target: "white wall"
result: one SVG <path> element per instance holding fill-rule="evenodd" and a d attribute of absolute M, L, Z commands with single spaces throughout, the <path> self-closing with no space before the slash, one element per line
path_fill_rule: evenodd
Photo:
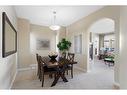
<path fill-rule="evenodd" d="M 49 52 L 56 51 L 56 47 L 57 49 L 56 45 L 56 36 L 58 32 L 58 39 L 57 40 L 59 41 L 64 37 L 65 37 L 66 34 L 65 27 L 61 27 L 59 31 L 53 31 L 46 26 L 42 26 L 36 25 L 31 24 L 30 27 L 30 49 L 32 57 L 31 61 L 32 59 L 32 64 L 35 64 L 36 62 L 36 53 L 37 53 L 42 56 L 47 56 L 51 53 Z M 50 41 L 50 49 L 48 50 L 37 50 L 36 47 L 36 40 L 38 39 L 46 39 Z"/>
<path fill-rule="evenodd" d="M 30 38 L 31 36 L 30 45 L 31 53 L 35 53 L 34 54 L 38 53 L 43 56 L 48 55 L 51 51 L 55 51 L 56 49 L 55 45 L 56 43 L 55 44 L 56 40 L 56 33 L 55 32 L 50 30 L 49 27 L 36 25 L 31 24 L 30 31 Z M 46 50 L 37 50 L 36 47 L 36 40 L 38 39 L 45 39 L 50 41 L 50 49 Z"/>
<path fill-rule="evenodd" d="M 120 88 L 127 89 L 127 7 L 121 7 L 120 18 Z"/>
<path fill-rule="evenodd" d="M 58 50 L 57 44 L 63 39 L 61 38 L 66 38 L 66 27 L 61 27 L 60 30 L 56 31 L 57 35 L 56 36 L 56 52 L 59 52 L 60 54 L 59 48 Z"/>
<path fill-rule="evenodd" d="M 115 38 L 115 34 L 108 34 L 104 36 L 104 40 L 116 39 Z"/>
<path fill-rule="evenodd" d="M 35 25 L 31 24 L 30 27 L 30 48 L 32 56 L 32 60 L 31 58 L 33 64 L 36 63 L 36 53 L 37 53 L 42 56 L 48 56 L 51 51 L 56 51 L 56 32 L 54 31 L 52 31 L 48 28 L 50 27 L 44 26 Z M 46 50 L 37 50 L 36 47 L 36 40 L 38 39 L 45 39 L 50 41 L 50 49 Z"/>
<path fill-rule="evenodd" d="M 27 19 L 23 19 L 19 18 L 18 21 L 18 31 L 19 29 L 18 36 L 18 60 L 19 58 L 18 63 L 18 68 L 23 68 L 27 67 L 31 64 L 32 60 L 31 62 L 30 46 L 30 24 L 28 20 Z"/>
<path fill-rule="evenodd" d="M 45 26 L 43 26 L 31 24 L 30 23 L 27 19 L 19 18 L 18 21 L 18 28 L 19 30 L 18 37 L 19 35 L 18 40 L 18 50 L 19 54 L 18 55 L 19 59 L 18 68 L 20 69 L 25 68 L 29 68 L 30 65 L 38 63 L 36 61 L 36 53 L 40 54 L 42 56 L 48 56 L 48 54 L 52 51 L 56 51 L 56 35 L 58 32 L 58 40 L 62 40 L 61 39 L 66 36 L 66 28 L 64 27 L 60 27 L 62 28 L 58 31 L 57 32 L 55 31 L 50 30 L 49 27 Z M 48 50 L 37 50 L 36 47 L 36 39 L 45 39 L 50 40 L 50 49 Z"/>
<path fill-rule="evenodd" d="M 11 86 L 13 81 L 16 74 L 17 62 L 17 53 L 11 55 L 4 58 L 2 58 L 2 12 L 6 12 L 6 13 L 9 18 L 11 22 L 17 31 L 17 18 L 14 10 L 13 7 L 9 6 L 0 6 L 0 89 L 6 89 L 4 88 L 9 89 Z"/>

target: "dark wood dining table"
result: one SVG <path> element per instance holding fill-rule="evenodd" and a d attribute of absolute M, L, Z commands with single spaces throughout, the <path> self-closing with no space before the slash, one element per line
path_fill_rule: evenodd
<path fill-rule="evenodd" d="M 55 75 L 54 81 L 53 82 L 51 86 L 51 87 L 56 85 L 56 84 L 61 76 L 61 78 L 62 78 L 64 82 L 68 82 L 67 77 L 66 79 L 65 73 L 66 69 L 69 64 L 77 64 L 77 62 L 71 62 L 68 60 L 64 58 L 58 57 L 56 59 L 47 61 L 48 62 L 45 62 L 47 67 L 50 68 L 54 68 L 57 72 Z"/>

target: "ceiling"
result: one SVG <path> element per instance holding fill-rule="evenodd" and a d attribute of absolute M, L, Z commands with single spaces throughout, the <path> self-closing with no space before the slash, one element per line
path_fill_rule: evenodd
<path fill-rule="evenodd" d="M 115 32 L 115 24 L 113 20 L 108 18 L 105 18 L 101 19 L 92 24 L 92 25 L 89 30 L 91 32 L 101 34 L 106 34 Z"/>
<path fill-rule="evenodd" d="M 27 19 L 31 22 L 30 23 L 39 25 L 48 26 L 52 24 L 53 24 L 53 11 L 56 11 L 56 23 L 61 26 L 67 26 L 84 17 L 87 16 L 92 13 L 98 10 L 104 6 L 97 6 L 93 5 L 95 6 L 14 6 L 14 7 L 16 11 L 16 13 L 18 17 Z"/>

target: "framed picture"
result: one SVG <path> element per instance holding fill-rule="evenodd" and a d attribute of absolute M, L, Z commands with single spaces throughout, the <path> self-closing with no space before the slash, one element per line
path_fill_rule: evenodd
<path fill-rule="evenodd" d="M 81 54 L 82 52 L 82 35 L 81 34 L 79 35 L 74 36 L 74 50 L 76 54 Z"/>
<path fill-rule="evenodd" d="M 5 57 L 17 52 L 17 33 L 15 29 L 11 23 L 5 12 L 3 12 L 2 15 L 2 33 L 3 31 L 2 36 L 2 56 Z"/>
<path fill-rule="evenodd" d="M 36 42 L 36 49 L 39 50 L 50 50 L 50 40 L 46 39 L 37 39 Z"/>

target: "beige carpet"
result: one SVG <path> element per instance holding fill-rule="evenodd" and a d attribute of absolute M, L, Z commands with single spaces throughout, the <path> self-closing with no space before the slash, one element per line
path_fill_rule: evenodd
<path fill-rule="evenodd" d="M 67 78 L 69 82 L 64 83 L 61 78 L 56 85 L 57 86 L 51 87 L 50 87 L 53 81 L 53 79 L 51 79 L 47 76 L 45 76 L 44 88 L 43 86 L 43 88 L 41 87 L 41 83 L 38 79 L 36 75 L 36 70 L 34 69 L 21 71 L 17 74 L 16 78 L 12 87 L 12 89 L 109 89 L 113 89 L 113 85 L 114 81 L 113 77 L 114 77 L 113 67 L 109 67 L 102 62 L 104 61 L 100 61 L 96 60 L 95 64 L 91 64 L 91 71 L 89 73 L 85 73 L 77 69 L 74 69 L 74 77 L 75 78 L 71 79 L 70 75 L 66 75 Z"/>

